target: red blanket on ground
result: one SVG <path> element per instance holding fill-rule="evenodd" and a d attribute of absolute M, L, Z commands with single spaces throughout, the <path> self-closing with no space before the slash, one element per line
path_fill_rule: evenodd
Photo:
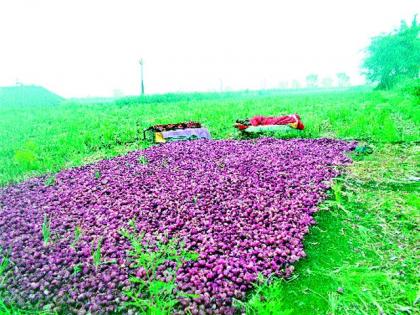
<path fill-rule="evenodd" d="M 292 128 L 302 130 L 305 128 L 298 114 L 291 114 L 293 115 L 288 115 L 276 117 L 268 116 L 270 117 L 260 116 L 255 116 L 250 119 L 241 120 L 237 120 L 234 126 L 240 130 L 244 130 L 251 126 L 257 126 L 280 125 L 287 125 Z"/>
<path fill-rule="evenodd" d="M 240 130 L 244 130 L 250 126 L 255 126 L 278 125 L 288 125 L 292 128 L 303 130 L 304 126 L 298 114 L 289 115 L 276 117 L 253 116 L 253 118 L 244 120 L 237 120 L 235 127 Z"/>
<path fill-rule="evenodd" d="M 304 128 L 304 126 L 298 114 L 294 114 L 292 115 L 274 117 L 254 116 L 254 117 L 250 119 L 250 123 L 252 126 L 271 125 L 288 125 L 293 128 L 301 130 L 305 129 Z"/>

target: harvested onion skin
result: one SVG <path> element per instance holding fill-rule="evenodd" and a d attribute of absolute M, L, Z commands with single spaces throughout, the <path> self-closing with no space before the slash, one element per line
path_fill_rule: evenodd
<path fill-rule="evenodd" d="M 293 263 L 305 256 L 302 240 L 310 225 L 315 224 L 312 216 L 318 203 L 324 199 L 331 179 L 340 173 L 333 166 L 351 162 L 344 153 L 354 148 L 356 144 L 330 139 L 306 140 L 286 140 L 260 139 L 251 141 L 199 141 L 171 143 L 58 173 L 54 186 L 44 185 L 45 177 L 37 178 L 0 190 L 0 246 L 10 252 L 11 265 L 5 286 L 11 293 L 10 300 L 23 306 L 27 303 L 38 301 L 40 306 L 50 304 L 57 310 L 65 306 L 67 312 L 107 313 L 115 310 L 127 299 L 120 291 L 133 285 L 127 278 L 132 275 L 143 276 L 147 271 L 134 269 L 126 254 L 131 245 L 118 234 L 119 229 L 127 226 L 129 220 L 136 216 L 137 227 L 152 239 L 157 235 L 175 236 L 185 241 L 185 247 L 200 254 L 198 261 L 185 263 L 176 274 L 179 290 L 200 295 L 199 299 L 182 299 L 179 314 L 188 309 L 193 313 L 232 314 L 231 298 L 242 299 L 259 273 L 287 276 L 293 271 Z M 102 261 L 111 263 L 94 266 L 92 258 L 92 245 L 102 238 Z M 51 241 L 44 246 L 41 229 L 45 213 L 51 221 Z M 75 226 L 81 227 L 82 235 L 73 247 Z M 148 163 L 139 163 L 139 156 L 146 156 Z"/>

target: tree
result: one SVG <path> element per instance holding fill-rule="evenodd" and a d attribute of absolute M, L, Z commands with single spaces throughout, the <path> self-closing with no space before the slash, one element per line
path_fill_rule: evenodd
<path fill-rule="evenodd" d="M 339 87 L 343 87 L 348 86 L 350 81 L 350 77 L 345 73 L 343 72 L 339 72 L 341 73 L 337 73 L 336 76 L 338 81 L 338 85 Z"/>
<path fill-rule="evenodd" d="M 398 82 L 402 80 L 416 78 L 419 76 L 420 58 L 420 38 L 418 38 L 420 28 L 415 15 L 410 27 L 406 22 L 402 20 L 400 28 L 390 33 L 377 36 L 372 39 L 371 43 L 367 49 L 367 56 L 361 66 L 367 71 L 364 73 L 369 81 L 377 83 L 379 88 L 388 89 L 392 87 Z"/>
<path fill-rule="evenodd" d="M 309 74 L 306 78 L 307 86 L 310 87 L 316 87 L 318 82 L 318 75 L 316 74 Z"/>

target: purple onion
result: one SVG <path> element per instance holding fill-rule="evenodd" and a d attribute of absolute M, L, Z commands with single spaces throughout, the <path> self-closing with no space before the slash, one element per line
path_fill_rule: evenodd
<path fill-rule="evenodd" d="M 310 225 L 315 223 L 312 217 L 318 203 L 324 199 L 332 178 L 340 174 L 334 166 L 351 163 L 345 152 L 355 148 L 355 143 L 329 139 L 307 140 L 286 140 L 261 139 L 249 141 L 198 141 L 170 143 L 81 167 L 65 170 L 57 174 L 55 185 L 45 186 L 45 177 L 36 178 L 0 190 L 0 247 L 10 252 L 12 277 L 6 278 L 5 287 L 11 294 L 10 301 L 26 308 L 25 301 L 51 305 L 56 310 L 71 310 L 94 313 L 115 311 L 127 299 L 120 289 L 133 287 L 128 277 L 135 275 L 143 277 L 147 272 L 134 267 L 127 253 L 131 245 L 117 233 L 132 218 L 137 217 L 137 228 L 152 240 L 160 234 L 184 240 L 187 249 L 197 252 L 200 256 L 198 261 L 184 263 L 176 274 L 178 289 L 190 293 L 199 293 L 201 297 L 194 299 L 181 299 L 178 314 L 188 310 L 194 313 L 233 314 L 232 297 L 243 299 L 260 272 L 266 275 L 289 276 L 293 271 L 293 264 L 304 256 L 303 239 Z M 102 262 L 116 261 L 94 267 L 92 258 L 93 244 L 102 239 Z M 45 213 L 50 220 L 52 240 L 44 247 L 41 229 Z M 81 238 L 74 244 L 76 227 L 81 227 Z M 139 163 L 139 156 L 147 157 L 148 164 Z M 94 175 L 98 170 L 101 176 L 99 181 Z"/>

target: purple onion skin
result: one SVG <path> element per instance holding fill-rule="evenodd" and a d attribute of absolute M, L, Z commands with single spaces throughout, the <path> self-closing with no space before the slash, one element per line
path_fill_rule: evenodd
<path fill-rule="evenodd" d="M 198 261 L 185 263 L 177 272 L 178 289 L 188 293 L 199 294 L 199 298 L 182 300 L 178 313 L 182 314 L 187 310 L 210 314 L 233 314 L 232 298 L 243 299 L 259 274 L 289 276 L 295 262 L 304 257 L 303 238 L 314 221 L 312 217 L 318 203 L 324 199 L 331 179 L 340 174 L 333 166 L 351 163 L 345 152 L 354 149 L 355 143 L 329 139 L 307 140 L 285 140 L 261 139 L 251 141 L 196 141 L 171 143 L 128 154 L 124 156 L 60 172 L 53 186 L 44 186 L 45 177 L 37 178 L 0 190 L 0 247 L 10 251 L 13 277 L 8 277 L 4 287 L 12 293 L 11 301 L 25 307 L 25 303 L 36 302 L 52 305 L 54 309 L 78 310 L 82 313 L 108 313 L 114 311 L 126 300 L 120 289 L 134 285 L 127 280 L 135 271 L 126 252 L 131 244 L 117 233 L 133 217 L 137 217 L 137 227 L 149 237 L 164 233 L 184 240 L 186 248 L 201 254 Z M 105 264 L 95 267 L 92 261 L 92 242 L 103 238 L 101 253 L 103 261 L 115 260 L 114 264 Z M 44 245 L 41 229 L 45 213 L 50 218 L 52 237 L 48 244 Z M 74 231 L 77 226 L 82 230 L 82 237 L 74 244 Z M 143 155 L 147 158 L 148 164 L 140 163 L 138 158 Z M 80 266 L 79 272 L 74 272 L 74 266 Z M 99 179 L 94 176 L 98 170 L 101 175 Z"/>

